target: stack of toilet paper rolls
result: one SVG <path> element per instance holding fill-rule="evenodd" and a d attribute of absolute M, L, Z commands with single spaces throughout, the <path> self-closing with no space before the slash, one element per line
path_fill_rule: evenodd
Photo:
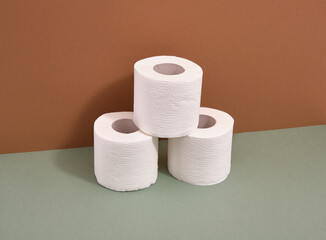
<path fill-rule="evenodd" d="M 226 179 L 230 171 L 233 128 L 234 120 L 229 114 L 215 109 L 200 107 L 201 91 L 203 71 L 200 66 L 186 59 L 172 56 L 157 56 L 140 60 L 134 64 L 134 112 L 119 112 L 102 114 L 94 123 L 94 165 L 95 173 L 98 183 L 110 189 L 118 191 L 131 191 L 146 188 L 156 182 L 158 167 L 158 138 L 168 138 L 168 169 L 171 175 L 177 179 L 195 185 L 210 185 L 219 183 Z"/>

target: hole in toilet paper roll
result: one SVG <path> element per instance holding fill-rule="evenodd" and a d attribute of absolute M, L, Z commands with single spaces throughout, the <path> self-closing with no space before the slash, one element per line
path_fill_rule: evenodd
<path fill-rule="evenodd" d="M 137 126 L 134 123 L 132 119 L 121 119 L 114 121 L 112 124 L 112 128 L 116 131 L 118 132 L 127 134 L 135 132 L 139 130 Z"/>
<path fill-rule="evenodd" d="M 183 73 L 186 70 L 181 66 L 176 64 L 170 63 L 161 63 L 163 64 L 158 64 L 153 67 L 153 69 L 157 72 L 161 74 L 168 75 L 175 75 Z"/>
<path fill-rule="evenodd" d="M 200 115 L 199 118 L 198 128 L 209 128 L 215 125 L 216 124 L 216 120 L 212 117 L 207 115 Z"/>

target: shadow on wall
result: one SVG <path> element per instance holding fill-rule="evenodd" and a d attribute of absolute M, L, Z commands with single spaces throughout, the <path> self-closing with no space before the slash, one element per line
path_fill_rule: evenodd
<path fill-rule="evenodd" d="M 70 147 L 71 148 L 83 146 L 93 146 L 93 125 L 95 120 L 101 115 L 109 112 L 128 111 L 132 111 L 133 107 L 133 74 L 128 75 L 128 76 L 118 80 L 105 87 L 87 104 L 85 106 L 82 111 L 78 116 L 73 125 L 74 127 L 71 132 L 70 137 L 67 141 L 62 144 L 62 148 Z M 93 148 L 85 148 L 83 149 L 74 149 L 63 151 L 58 150 L 56 161 L 56 165 L 59 169 L 68 174 L 92 183 L 96 183 L 94 172 L 94 165 L 93 163 L 94 159 Z M 162 141 L 161 139 L 159 146 L 159 171 L 163 174 L 168 174 L 166 165 L 167 161 L 167 141 Z"/>
<path fill-rule="evenodd" d="M 61 148 L 67 148 L 91 146 L 93 145 L 93 125 L 95 120 L 101 115 L 105 113 L 123 111 L 133 111 L 133 76 L 131 73 L 130 75 L 112 82 L 107 86 L 101 87 L 101 89 L 84 107 L 80 113 L 77 117 L 72 125 L 74 126 L 69 135 L 70 137 L 67 141 L 62 144 Z"/>

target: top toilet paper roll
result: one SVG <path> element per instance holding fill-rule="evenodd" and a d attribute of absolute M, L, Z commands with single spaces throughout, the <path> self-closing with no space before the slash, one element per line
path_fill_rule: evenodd
<path fill-rule="evenodd" d="M 196 129 L 198 124 L 202 81 L 203 72 L 200 66 L 186 59 L 173 56 L 157 56 L 140 60 L 134 64 L 134 121 L 138 128 L 144 132 L 153 136 L 168 138 L 180 137 L 189 134 L 192 130 Z"/>

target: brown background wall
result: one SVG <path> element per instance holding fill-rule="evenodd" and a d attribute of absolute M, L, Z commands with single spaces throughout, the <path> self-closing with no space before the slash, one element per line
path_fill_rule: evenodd
<path fill-rule="evenodd" d="M 126 110 L 132 110 L 133 92 L 133 65 L 136 60 L 155 55 L 176 55 L 190 59 L 202 66 L 204 70 L 202 105 L 216 108 L 229 112 L 236 120 L 235 131 L 240 132 L 293 127 L 326 123 L 326 0 L 289 0 L 263 1 L 259 0 L 213 1 L 200 0 L 196 1 L 169 0 L 159 1 L 86 1 L 66 0 L 45 1 L 41 0 L 27 1 L 2 0 L 0 8 L 0 68 L 1 90 L 0 100 L 1 114 L 0 131 L 1 135 L 0 153 L 87 146 L 92 144 L 92 125 L 97 116 L 106 112 Z"/>

